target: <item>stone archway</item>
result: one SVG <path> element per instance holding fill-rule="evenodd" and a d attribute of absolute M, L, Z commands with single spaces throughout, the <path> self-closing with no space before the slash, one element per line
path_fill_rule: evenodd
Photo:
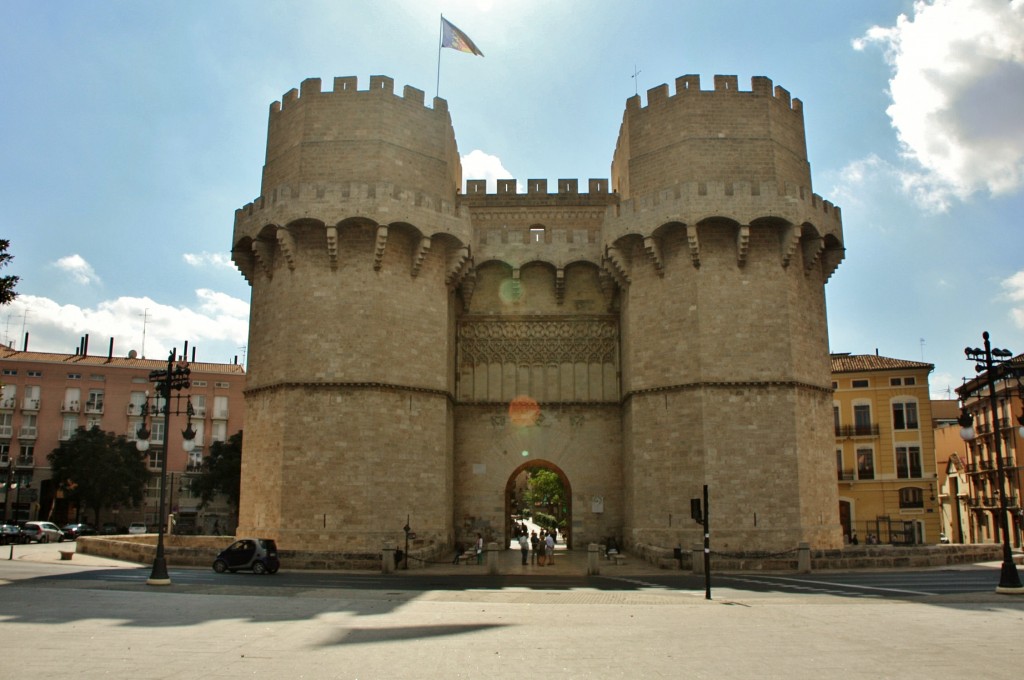
<path fill-rule="evenodd" d="M 512 516 L 517 509 L 515 505 L 517 482 L 521 475 L 532 469 L 545 469 L 557 474 L 562 483 L 565 491 L 565 526 L 568 531 L 567 535 L 559 531 L 565 538 L 566 549 L 572 550 L 573 533 L 570 529 L 573 525 L 572 518 L 572 490 L 570 481 L 564 471 L 552 462 L 541 459 L 523 462 L 511 472 L 506 482 L 504 494 L 504 547 L 508 547 L 513 537 L 512 522 Z"/>

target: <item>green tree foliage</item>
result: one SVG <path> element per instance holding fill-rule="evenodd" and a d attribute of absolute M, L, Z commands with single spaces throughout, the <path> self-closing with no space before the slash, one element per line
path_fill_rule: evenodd
<path fill-rule="evenodd" d="M 535 523 L 547 529 L 564 526 L 565 510 L 565 489 L 562 479 L 555 473 L 545 468 L 534 468 L 529 470 L 529 477 L 524 495 L 524 501 L 527 507 L 533 508 L 532 516 Z"/>
<path fill-rule="evenodd" d="M 210 455 L 203 461 L 203 473 L 192 480 L 192 491 L 200 496 L 202 507 L 208 505 L 218 493 L 226 496 L 230 506 L 237 511 L 240 497 L 241 460 L 243 433 L 239 431 L 224 442 L 214 442 L 210 448 Z"/>
<path fill-rule="evenodd" d="M 14 288 L 20 279 L 19 276 L 8 276 L 0 277 L 0 305 L 8 304 L 18 296 Z M 9 240 L 4 239 L 0 239 L 0 268 L 2 268 L 11 262 L 14 256 L 8 253 L 7 250 L 10 244 Z"/>
<path fill-rule="evenodd" d="M 128 441 L 125 436 L 102 431 L 99 426 L 88 429 L 80 426 L 70 439 L 64 441 L 48 455 L 53 478 L 69 500 L 94 513 L 95 526 L 100 526 L 100 514 L 102 509 L 117 505 L 125 505 L 137 507 L 142 503 L 149 474 L 146 464 L 145 455 L 137 450 L 133 442 Z"/>

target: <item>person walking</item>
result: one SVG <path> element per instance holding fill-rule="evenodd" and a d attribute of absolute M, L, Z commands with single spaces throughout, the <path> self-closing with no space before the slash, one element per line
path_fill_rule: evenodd
<path fill-rule="evenodd" d="M 518 540 L 521 552 L 522 560 L 522 565 L 525 566 L 528 564 L 528 556 L 530 544 L 528 539 L 525 533 L 520 533 Z"/>
<path fill-rule="evenodd" d="M 555 543 L 552 532 L 548 534 L 545 540 L 545 547 L 546 563 L 549 565 L 554 565 L 554 549 Z"/>
<path fill-rule="evenodd" d="M 477 560 L 477 564 L 483 564 L 484 546 L 482 534 L 478 533 L 477 538 L 475 545 L 475 551 Z"/>

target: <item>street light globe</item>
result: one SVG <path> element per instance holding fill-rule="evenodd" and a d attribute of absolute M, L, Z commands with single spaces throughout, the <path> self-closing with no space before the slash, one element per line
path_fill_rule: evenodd
<path fill-rule="evenodd" d="M 183 439 L 182 443 L 182 447 L 185 452 L 189 453 L 193 451 L 195 447 L 195 443 L 194 439 Z"/>
<path fill-rule="evenodd" d="M 149 439 L 136 439 L 135 443 L 136 447 L 139 452 L 144 452 L 148 451 L 150 444 Z"/>
<path fill-rule="evenodd" d="M 961 428 L 960 433 L 960 437 L 965 441 L 972 441 L 975 437 L 975 432 L 973 426 L 969 426 Z"/>

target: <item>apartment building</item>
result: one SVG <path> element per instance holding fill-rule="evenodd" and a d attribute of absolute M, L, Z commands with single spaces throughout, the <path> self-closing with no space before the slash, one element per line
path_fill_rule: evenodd
<path fill-rule="evenodd" d="M 994 368 L 995 408 L 990 397 L 987 372 L 981 373 L 956 390 L 965 411 L 973 416 L 974 440 L 959 443 L 964 452 L 963 468 L 957 499 L 963 526 L 961 530 L 968 542 L 1001 543 L 1003 539 L 1000 531 L 1002 504 L 1001 494 L 1006 494 L 1007 522 L 1012 546 L 1019 548 L 1022 544 L 1022 515 L 1021 492 L 1024 476 L 1020 456 L 1024 442 L 1020 434 L 1024 423 L 1023 384 L 1014 374 L 1024 374 L 1024 353 Z M 1000 489 L 1000 467 L 1005 478 L 1004 487 Z M 998 454 L 996 447 L 997 436 L 999 443 Z"/>
<path fill-rule="evenodd" d="M 928 377 L 934 365 L 874 355 L 832 354 L 832 367 L 836 462 L 838 475 L 840 521 L 846 541 L 906 544 L 939 543 L 942 536 L 940 504 L 937 495 L 934 432 Z"/>
<path fill-rule="evenodd" d="M 47 519 L 57 522 L 94 520 L 65 498 L 51 478 L 47 455 L 82 427 L 96 427 L 134 439 L 144 418 L 151 433 L 147 462 L 152 471 L 142 508 L 119 507 L 107 509 L 101 519 L 124 526 L 136 520 L 157 526 L 161 457 L 168 455 L 168 506 L 180 531 L 210 533 L 215 525 L 226 532 L 235 526 L 224 505 L 199 510 L 199 500 L 190 493 L 187 477 L 198 473 L 212 442 L 223 441 L 243 428 L 245 374 L 242 365 L 199 362 L 176 359 L 190 368 L 191 387 L 172 395 L 169 432 L 165 432 L 161 402 L 157 397 L 149 373 L 167 369 L 167 361 L 138 358 L 133 351 L 125 358 L 113 356 L 113 340 L 108 355 L 88 355 L 86 342 L 76 354 L 22 351 L 0 346 L 0 467 L 4 472 L 0 512 L 14 520 Z M 193 407 L 192 426 L 196 433 L 194 449 L 187 454 L 181 445 L 188 418 L 184 413 L 189 399 Z"/>

